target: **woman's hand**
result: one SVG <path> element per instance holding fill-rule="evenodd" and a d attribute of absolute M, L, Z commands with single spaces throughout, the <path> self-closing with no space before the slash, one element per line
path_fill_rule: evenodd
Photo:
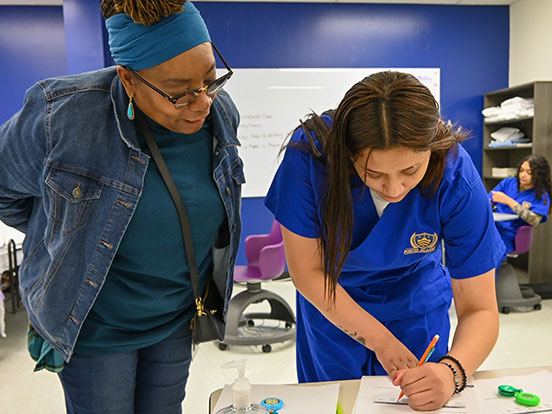
<path fill-rule="evenodd" d="M 438 409 L 445 405 L 455 391 L 455 386 L 454 377 L 451 370 L 445 365 L 440 363 L 427 363 L 418 367 L 400 371 L 394 379 L 393 384 L 401 387 L 405 394 L 409 399 L 409 405 L 412 409 L 425 411 Z"/>
<path fill-rule="evenodd" d="M 403 344 L 392 335 L 381 342 L 381 346 L 374 347 L 373 351 L 374 351 L 378 360 L 391 378 L 394 378 L 400 370 L 403 370 L 416 367 L 418 360 L 414 354 Z"/>
<path fill-rule="evenodd" d="M 511 208 L 516 204 L 516 201 L 504 193 L 499 191 L 493 191 L 492 194 L 492 201 L 496 203 L 506 204 L 507 205 Z"/>

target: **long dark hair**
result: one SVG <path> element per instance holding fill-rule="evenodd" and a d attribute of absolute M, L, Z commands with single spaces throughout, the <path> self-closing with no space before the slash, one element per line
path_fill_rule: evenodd
<path fill-rule="evenodd" d="M 467 137 L 468 133 L 440 120 L 439 107 L 430 91 L 412 75 L 399 72 L 386 71 L 372 74 L 353 86 L 345 95 L 335 111 L 324 112 L 335 120 L 330 128 L 321 117 L 314 113 L 293 132 L 302 129 L 309 140 L 308 151 L 326 165 L 326 189 L 320 206 L 322 243 L 320 250 L 323 257 L 325 277 L 325 292 L 334 303 L 337 280 L 348 255 L 352 241 L 353 215 L 350 176 L 355 173 L 353 161 L 364 150 L 385 150 L 400 147 L 406 147 L 418 151 L 431 150 L 428 170 L 418 186 L 423 196 L 429 197 L 437 190 L 442 178 L 448 153 Z M 322 152 L 317 149 L 312 133 L 322 144 Z"/>
<path fill-rule="evenodd" d="M 175 13 L 182 12 L 184 3 L 189 0 L 102 0 L 100 7 L 104 20 L 121 13 L 127 14 L 136 23 L 150 25 L 156 22 L 162 18 L 167 17 Z"/>
<path fill-rule="evenodd" d="M 520 188 L 519 173 L 523 163 L 527 161 L 529 163 L 531 170 L 531 178 L 536 197 L 539 200 L 543 199 L 545 193 L 548 193 L 550 199 L 552 196 L 552 185 L 550 165 L 544 157 L 540 155 L 531 154 L 523 158 L 518 165 L 516 178 L 519 192 Z M 552 203 L 549 207 L 549 212 L 552 212 Z"/>

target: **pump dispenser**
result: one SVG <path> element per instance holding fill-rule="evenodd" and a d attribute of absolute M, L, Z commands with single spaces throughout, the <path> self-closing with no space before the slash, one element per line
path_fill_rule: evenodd
<path fill-rule="evenodd" d="M 238 372 L 238 376 L 234 381 L 232 385 L 232 405 L 228 406 L 217 411 L 216 414 L 268 414 L 270 413 L 267 408 L 261 405 L 251 403 L 251 384 L 245 376 L 246 360 L 232 361 L 223 365 L 222 367 L 228 369 L 233 368 L 237 368 Z"/>

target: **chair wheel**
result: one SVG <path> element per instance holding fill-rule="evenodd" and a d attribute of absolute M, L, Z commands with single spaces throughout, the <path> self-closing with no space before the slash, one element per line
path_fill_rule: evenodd
<path fill-rule="evenodd" d="M 218 344 L 219 350 L 223 351 L 227 349 L 228 347 L 228 345 L 224 343 L 221 342 Z"/>
<path fill-rule="evenodd" d="M 272 349 L 270 344 L 266 344 L 262 346 L 262 350 L 264 353 L 268 353 L 271 352 L 271 348 Z"/>
<path fill-rule="evenodd" d="M 253 327 L 255 324 L 254 320 L 250 319 L 248 321 L 247 319 L 247 324 L 249 327 Z"/>
<path fill-rule="evenodd" d="M 534 310 L 540 310 L 542 309 L 542 305 L 539 303 L 540 304 L 535 304 L 534 306 Z"/>
<path fill-rule="evenodd" d="M 502 307 L 501 310 L 502 313 L 505 314 L 509 314 L 511 310 L 509 307 Z"/>

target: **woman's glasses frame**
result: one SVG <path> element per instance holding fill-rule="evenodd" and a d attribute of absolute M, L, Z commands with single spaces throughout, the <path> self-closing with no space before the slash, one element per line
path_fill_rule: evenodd
<path fill-rule="evenodd" d="M 180 109 L 190 104 L 204 91 L 209 96 L 213 96 L 223 87 L 233 74 L 233 72 L 218 50 L 215 45 L 211 42 L 211 44 L 216 53 L 228 72 L 207 85 L 205 85 L 201 88 L 186 91 L 174 96 L 167 94 L 149 82 L 131 68 L 127 66 L 122 66 L 143 83 L 162 96 L 173 104 L 176 109 Z M 177 102 L 186 96 L 189 99 L 179 102 Z"/>

